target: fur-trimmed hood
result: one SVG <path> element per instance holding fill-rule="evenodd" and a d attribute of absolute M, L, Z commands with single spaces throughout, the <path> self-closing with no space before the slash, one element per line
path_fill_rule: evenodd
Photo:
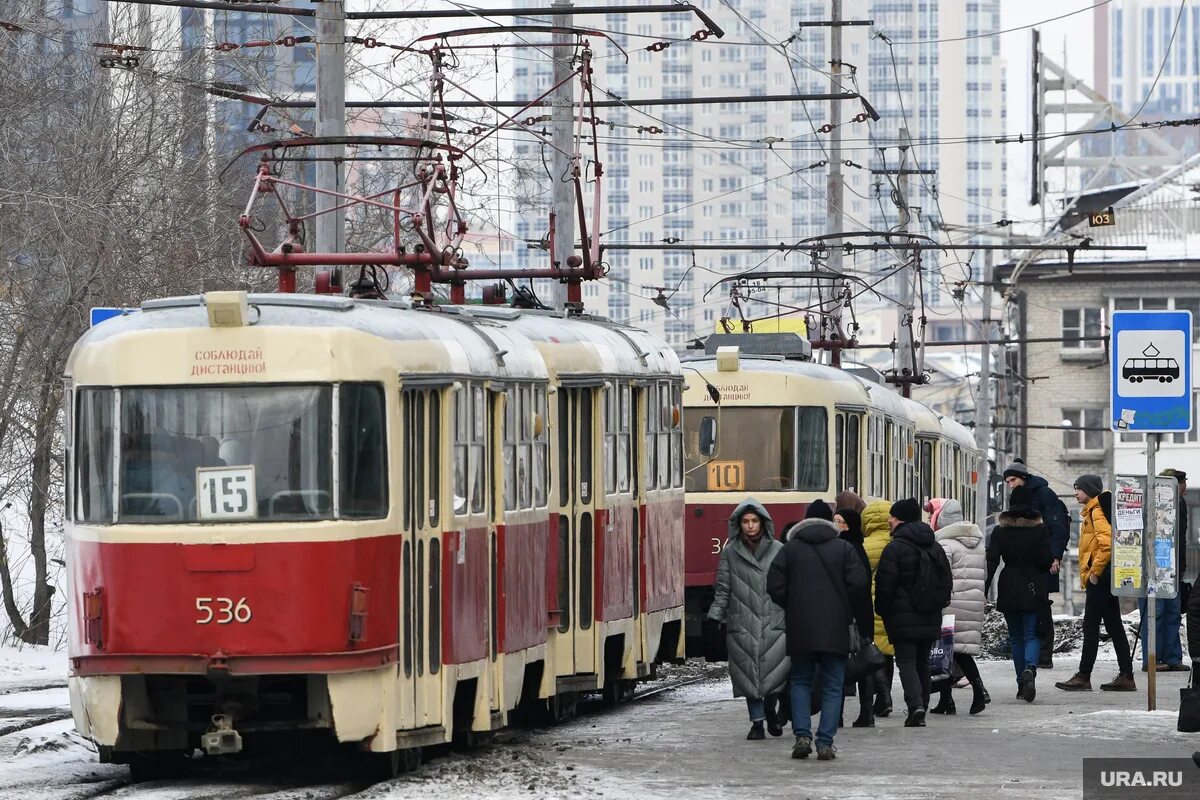
<path fill-rule="evenodd" d="M 799 539 L 811 544 L 817 544 L 837 538 L 839 533 L 838 528 L 833 522 L 818 518 L 811 518 L 792 525 L 785 533 L 785 540 L 790 541 L 794 539 Z"/>
<path fill-rule="evenodd" d="M 1000 514 L 998 518 L 998 525 L 1006 527 L 1021 528 L 1031 528 L 1044 524 L 1041 515 L 1031 509 L 1025 509 L 1011 509 Z"/>

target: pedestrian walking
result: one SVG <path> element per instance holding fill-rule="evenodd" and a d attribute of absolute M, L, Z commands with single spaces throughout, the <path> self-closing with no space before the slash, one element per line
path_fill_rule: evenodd
<path fill-rule="evenodd" d="M 888 515 L 894 539 L 883 549 L 876 572 L 875 609 L 882 619 L 895 652 L 896 666 L 903 688 L 908 715 L 904 727 L 924 727 L 930 692 L 930 653 L 933 643 L 941 634 L 942 611 L 950 603 L 952 584 L 950 565 L 930 526 L 921 521 L 921 507 L 913 497 L 893 503 Z"/>
<path fill-rule="evenodd" d="M 1186 490 L 1186 472 L 1174 469 L 1165 469 L 1159 475 L 1176 478 L 1178 482 L 1176 533 L 1176 568 L 1180 589 L 1174 598 L 1155 600 L 1156 658 L 1157 671 L 1187 672 L 1189 668 L 1184 662 L 1181 635 L 1181 623 L 1187 587 L 1183 579 L 1186 572 L 1188 514 L 1184 494 Z M 1149 629 L 1146 623 L 1147 601 L 1144 596 L 1138 600 L 1141 617 L 1139 629 L 1142 647 L 1142 671 L 1147 672 L 1149 656 L 1147 648 Z"/>
<path fill-rule="evenodd" d="M 883 551 L 892 538 L 891 528 L 889 521 L 891 504 L 883 499 L 868 504 L 862 513 L 864 548 L 870 564 L 870 587 L 873 603 L 878 564 Z M 894 649 L 888 637 L 882 618 L 876 613 L 874 617 L 874 640 L 876 645 L 885 656 L 885 665 L 874 677 L 875 702 L 873 707 L 874 717 L 885 718 L 890 715 L 893 707 L 891 695 L 895 669 Z"/>
<path fill-rule="evenodd" d="M 786 542 L 772 564 L 768 578 L 768 591 L 771 598 L 785 613 L 787 649 L 791 664 L 790 677 L 791 705 L 794 711 L 792 723 L 795 739 L 792 758 L 807 758 L 813 749 L 810 709 L 814 689 L 820 696 L 820 717 L 815 739 L 818 760 L 833 760 L 836 756 L 833 742 L 841 716 L 846 663 L 850 645 L 849 626 L 856 621 L 852 597 L 867 588 L 867 572 L 860 557 L 849 543 L 839 538 L 835 523 L 816 517 L 811 517 L 789 529 Z"/>
<path fill-rule="evenodd" d="M 930 524 L 949 561 L 953 580 L 949 612 L 954 615 L 954 661 L 967 679 L 974 692 L 969 714 L 980 714 L 990 700 L 974 658 L 981 653 L 983 623 L 985 618 L 987 564 L 983 533 L 974 523 L 965 519 L 959 500 L 934 498 L 928 504 L 932 511 Z M 929 713 L 956 714 L 956 709 L 952 696 L 952 685 L 941 690 L 938 704 Z"/>
<path fill-rule="evenodd" d="M 859 558 L 866 578 L 861 588 L 849 594 L 852 610 L 862 641 L 871 641 L 874 633 L 874 618 L 869 577 L 871 573 L 870 562 L 864 547 L 864 539 L 860 513 L 852 506 L 839 508 L 834 515 L 833 521 L 839 532 L 838 537 L 849 544 Z M 874 727 L 874 675 L 864 675 L 852 684 L 859 699 L 859 715 L 852 723 L 852 727 Z M 843 719 L 844 715 L 844 702 L 843 698 Z"/>
<path fill-rule="evenodd" d="M 782 736 L 782 728 L 778 725 L 774 707 L 787 679 L 789 669 L 783 610 L 767 595 L 767 575 L 772 562 L 784 546 L 775 537 L 774 523 L 764 506 L 751 497 L 738 505 L 729 519 L 729 538 L 721 554 L 717 572 L 714 599 L 707 618 L 726 625 L 728 664 L 734 697 L 745 697 L 751 724 L 747 739 L 756 740 L 764 739 L 764 722 L 773 736 Z"/>
<path fill-rule="evenodd" d="M 1031 473 L 1022 461 L 1016 460 L 1004 470 L 1003 477 L 1010 490 L 1020 486 L 1026 487 L 1031 493 L 1030 507 L 1041 517 L 1049 532 L 1051 550 L 1053 558 L 1048 572 L 1046 600 L 1038 610 L 1038 632 L 1041 643 L 1039 669 L 1053 669 L 1054 634 L 1052 594 L 1060 592 L 1059 573 L 1063 557 L 1070 540 L 1070 517 L 1065 505 L 1050 486 L 1045 478 Z"/>
<path fill-rule="evenodd" d="M 1077 673 L 1068 680 L 1054 684 L 1057 688 L 1068 691 L 1091 691 L 1090 675 L 1095 663 L 1099 644 L 1099 627 L 1103 624 L 1116 653 L 1120 672 L 1116 679 L 1099 687 L 1106 691 L 1136 691 L 1130 648 L 1120 611 L 1119 600 L 1111 593 L 1111 524 L 1112 494 L 1103 490 L 1100 476 L 1089 474 L 1080 477 L 1074 484 L 1077 500 L 1083 505 L 1079 546 L 1079 568 L 1081 585 L 1085 592 L 1084 635 L 1080 663 Z"/>
<path fill-rule="evenodd" d="M 1186 630 L 1187 634 L 1189 656 L 1192 662 L 1193 680 L 1195 680 L 1195 672 L 1200 669 L 1200 590 L 1193 590 L 1189 596 L 1186 612 L 1187 616 Z"/>
<path fill-rule="evenodd" d="M 1036 696 L 1036 681 L 1041 643 L 1038 633 L 1039 614 L 1048 592 L 1048 570 L 1053 560 L 1049 531 L 1040 515 L 1032 506 L 1031 492 L 1025 486 L 1018 486 L 1011 492 L 1008 510 L 1000 515 L 987 548 L 986 557 L 987 568 L 986 589 L 990 588 L 998 570 L 997 608 L 1006 618 L 1017 687 L 1017 698 L 1032 703 Z"/>

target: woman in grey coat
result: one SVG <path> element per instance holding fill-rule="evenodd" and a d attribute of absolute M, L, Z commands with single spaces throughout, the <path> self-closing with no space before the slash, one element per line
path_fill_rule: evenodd
<path fill-rule="evenodd" d="M 787 656 L 785 617 L 783 609 L 771 601 L 767 593 L 767 575 L 772 562 L 783 546 L 775 537 L 774 523 L 763 505 L 749 497 L 735 509 L 729 520 L 729 536 L 721 555 L 717 572 L 714 599 L 708 613 L 709 618 L 727 626 L 728 663 L 734 696 L 746 698 L 751 724 L 747 739 L 764 739 L 764 721 L 773 736 L 782 736 L 782 728 L 774 713 L 775 698 L 784 688 L 790 668 Z"/>
<path fill-rule="evenodd" d="M 980 654 L 985 613 L 987 566 L 984 536 L 979 527 L 965 519 L 959 500 L 936 498 L 928 502 L 932 510 L 931 524 L 935 531 L 935 537 L 946 553 L 952 571 L 953 583 L 949 613 L 954 615 L 954 661 L 973 687 L 973 700 L 969 714 L 980 714 L 990 700 L 973 657 Z M 939 714 L 954 714 L 956 710 L 951 694 L 952 686 L 948 684 L 941 692 L 939 703 L 929 712 Z"/>

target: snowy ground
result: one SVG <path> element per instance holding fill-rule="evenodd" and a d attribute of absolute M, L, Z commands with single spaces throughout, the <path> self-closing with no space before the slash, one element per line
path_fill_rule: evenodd
<path fill-rule="evenodd" d="M 1010 664 L 993 660 L 980 665 L 993 700 L 983 715 L 968 717 L 969 690 L 956 691 L 960 715 L 931 718 L 927 729 L 904 729 L 898 714 L 880 721 L 875 729 L 843 729 L 837 739 L 839 760 L 829 763 L 789 759 L 790 737 L 748 742 L 744 701 L 734 699 L 719 666 L 692 662 L 678 673 L 700 681 L 615 709 L 587 708 L 576 721 L 554 729 L 518 731 L 505 736 L 506 742 L 468 754 L 435 753 L 417 773 L 374 785 L 359 779 L 341 762 L 303 764 L 255 761 L 200 768 L 184 779 L 131 785 L 126 768 L 98 763 L 90 746 L 73 733 L 67 710 L 61 655 L 0 650 L 0 796 L 4 800 L 128 798 L 139 800 L 210 800 L 253 797 L 259 800 L 425 800 L 429 798 L 632 798 L 659 799 L 792 797 L 884 800 L 962 798 L 1076 798 L 1080 796 L 1082 758 L 1094 756 L 1188 756 L 1200 746 L 1200 736 L 1175 732 L 1175 715 L 1186 674 L 1158 674 L 1159 712 L 1146 713 L 1145 674 L 1137 672 L 1137 694 L 1063 693 L 1052 684 L 1071 675 L 1074 657 L 1059 653 L 1057 669 L 1041 674 L 1036 703 L 1017 702 Z M 1116 674 L 1115 662 L 1101 660 L 1093 675 L 1096 684 Z M 901 703 L 898 683 L 893 698 Z"/>

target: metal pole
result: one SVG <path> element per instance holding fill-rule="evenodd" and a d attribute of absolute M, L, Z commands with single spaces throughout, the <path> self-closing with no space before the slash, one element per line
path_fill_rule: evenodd
<path fill-rule="evenodd" d="M 1156 454 L 1161 434 L 1150 432 L 1147 436 L 1147 488 L 1143 503 L 1145 524 L 1145 540 L 1143 544 L 1143 576 L 1146 592 L 1146 614 L 1142 624 L 1147 628 L 1145 652 L 1147 659 L 1147 710 L 1153 712 L 1156 708 L 1156 601 L 1152 579 L 1154 575 L 1155 555 L 1155 543 L 1157 528 L 1155 509 L 1156 491 L 1155 492 Z"/>
<path fill-rule="evenodd" d="M 982 334 L 985 342 L 981 347 L 981 365 L 975 430 L 977 446 L 983 451 L 985 469 L 987 468 L 991 442 L 992 421 L 991 344 L 991 316 L 993 265 L 992 251 L 985 251 L 982 297 Z M 977 495 L 977 521 L 983 527 L 988 511 L 988 500 L 986 491 L 979 491 Z M 984 487 L 988 485 L 986 478 L 991 476 L 985 476 Z"/>
<path fill-rule="evenodd" d="M 573 42 L 570 34 L 555 34 L 553 38 L 553 82 L 557 84 L 568 81 L 553 94 L 552 119 L 552 139 L 554 150 L 552 157 L 553 203 L 553 238 L 554 266 L 567 267 L 567 258 L 574 253 L 575 225 L 575 199 L 573 183 L 569 180 L 576 163 L 570 155 L 575 153 L 572 128 L 574 119 L 574 83 L 567 80 L 572 71 Z M 552 5 L 558 11 L 553 18 L 553 25 L 561 28 L 570 27 L 573 22 L 573 3 L 568 0 L 555 0 Z M 549 295 L 552 308 L 562 308 L 567 300 L 566 284 L 555 282 Z"/>
<path fill-rule="evenodd" d="M 343 0 L 327 0 L 316 7 L 317 27 L 317 67 L 316 136 L 321 137 L 344 137 L 346 132 L 345 69 L 345 10 Z M 316 199 L 316 251 L 343 253 L 345 241 L 344 209 L 336 208 L 340 202 L 336 196 L 318 193 Z M 343 192 L 345 145 L 327 145 L 320 148 L 320 156 L 334 160 L 318 162 L 316 166 L 316 182 L 319 189 Z"/>
<path fill-rule="evenodd" d="M 916 379 L 916 366 L 913 349 L 913 316 L 914 312 L 913 291 L 913 277 L 907 268 L 899 273 L 901 280 L 899 295 L 900 302 L 898 331 L 897 329 L 899 377 L 904 379 L 903 370 L 907 368 L 910 372 L 909 379 Z M 908 171 L 903 169 L 909 148 L 910 136 L 908 127 L 901 127 L 900 132 L 903 153 L 900 173 L 898 177 L 898 187 L 901 200 L 899 229 L 904 232 L 908 231 L 911 217 L 908 201 Z M 902 397 L 911 398 L 911 380 L 901 380 L 900 385 Z"/>

